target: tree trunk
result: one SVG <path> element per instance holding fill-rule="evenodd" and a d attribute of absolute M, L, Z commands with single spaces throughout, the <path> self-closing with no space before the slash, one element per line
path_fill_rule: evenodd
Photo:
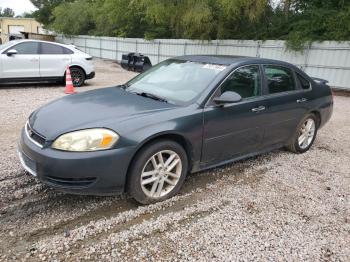
<path fill-rule="evenodd" d="M 291 5 L 292 0 L 284 0 L 283 3 L 284 15 L 285 13 L 285 15 L 287 19 L 289 15 L 289 12 Z"/>

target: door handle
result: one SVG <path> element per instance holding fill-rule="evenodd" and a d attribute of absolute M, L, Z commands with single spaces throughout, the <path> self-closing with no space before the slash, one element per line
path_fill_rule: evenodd
<path fill-rule="evenodd" d="M 307 102 L 307 99 L 306 98 L 302 98 L 295 101 L 298 103 L 302 103 Z"/>
<path fill-rule="evenodd" d="M 266 109 L 265 106 L 260 106 L 256 108 L 252 108 L 251 111 L 253 112 L 257 112 L 264 111 Z"/>
<path fill-rule="evenodd" d="M 29 60 L 32 62 L 38 62 L 40 60 L 38 59 L 34 58 Z"/>

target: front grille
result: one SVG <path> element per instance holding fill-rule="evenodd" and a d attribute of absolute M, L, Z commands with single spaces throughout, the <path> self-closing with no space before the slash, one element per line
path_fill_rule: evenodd
<path fill-rule="evenodd" d="M 85 187 L 91 185 L 94 181 L 95 183 L 96 178 L 92 177 L 82 178 L 62 178 L 51 176 L 47 176 L 46 178 L 47 182 L 48 182 L 55 185 L 66 187 Z"/>
<path fill-rule="evenodd" d="M 28 121 L 25 127 L 26 130 L 25 130 L 28 137 L 31 141 L 42 148 L 46 141 L 45 137 L 42 136 L 35 131 L 30 127 L 29 123 Z"/>

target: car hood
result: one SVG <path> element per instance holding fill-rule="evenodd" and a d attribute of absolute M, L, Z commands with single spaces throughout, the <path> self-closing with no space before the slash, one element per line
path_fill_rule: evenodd
<path fill-rule="evenodd" d="M 109 87 L 85 92 L 64 97 L 54 101 L 38 109 L 30 116 L 29 123 L 32 128 L 38 133 L 42 135 L 48 140 L 52 140 L 61 134 L 76 130 L 87 128 L 101 127 L 112 128 L 116 126 L 116 124 L 132 118 L 147 114 L 153 114 L 158 111 L 169 110 L 177 106 L 170 104 L 144 97 L 124 91 L 123 89 L 116 87 Z"/>

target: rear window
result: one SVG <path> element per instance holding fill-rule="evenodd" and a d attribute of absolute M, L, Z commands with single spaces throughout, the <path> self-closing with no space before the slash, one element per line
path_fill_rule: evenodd
<path fill-rule="evenodd" d="M 65 54 L 72 54 L 75 53 L 71 50 L 67 48 L 63 47 L 62 47 Z"/>
<path fill-rule="evenodd" d="M 71 54 L 74 53 L 70 50 L 64 47 L 58 45 L 45 43 L 41 43 L 41 54 L 58 54 L 56 55 L 63 54 Z"/>
<path fill-rule="evenodd" d="M 304 89 L 309 89 L 311 86 L 310 82 L 302 76 L 301 75 L 297 73 L 297 78 L 301 88 Z"/>

